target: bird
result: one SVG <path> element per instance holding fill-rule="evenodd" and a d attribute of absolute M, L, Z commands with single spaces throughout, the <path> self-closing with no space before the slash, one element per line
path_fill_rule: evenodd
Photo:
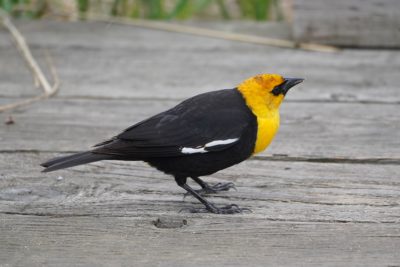
<path fill-rule="evenodd" d="M 265 73 L 256 75 L 245 80 L 237 86 L 231 89 L 224 89 L 200 94 L 187 99 L 172 108 L 141 121 L 131 126 L 112 138 L 97 144 L 92 149 L 82 152 L 67 156 L 57 157 L 41 164 L 43 173 L 103 160 L 143 161 L 166 174 L 173 176 L 177 185 L 185 190 L 187 195 L 191 195 L 203 204 L 202 208 L 190 208 L 190 212 L 209 212 L 217 214 L 228 214 L 241 213 L 249 209 L 233 204 L 219 207 L 206 199 L 205 195 L 235 188 L 233 183 L 219 183 L 211 185 L 199 178 L 209 175 L 237 164 L 266 149 L 273 139 L 278 130 L 280 122 L 279 107 L 290 88 L 302 82 L 303 78 L 285 78 L 278 74 Z M 188 177 L 197 183 L 201 188 L 196 190 L 187 184 Z"/>

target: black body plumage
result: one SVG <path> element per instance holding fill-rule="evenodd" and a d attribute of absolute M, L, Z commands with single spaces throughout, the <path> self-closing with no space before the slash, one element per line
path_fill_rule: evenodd
<path fill-rule="evenodd" d="M 170 109 L 131 126 L 120 134 L 111 139 L 97 145 L 91 151 L 79 153 L 75 155 L 54 159 L 42 164 L 46 168 L 44 172 L 65 168 L 100 160 L 127 160 L 131 161 L 140 160 L 147 162 L 159 170 L 174 176 L 178 184 L 199 199 L 209 209 L 215 208 L 195 191 L 186 185 L 186 179 L 191 176 L 204 188 L 209 186 L 197 177 L 208 175 L 243 161 L 252 155 L 257 137 L 257 118 L 247 106 L 243 97 L 237 89 L 226 89 L 202 94 L 190 98 Z"/>
<path fill-rule="evenodd" d="M 161 171 L 175 176 L 186 177 L 209 175 L 247 159 L 253 153 L 257 131 L 256 118 L 246 105 L 242 96 L 236 89 L 227 89 L 198 95 L 185 101 L 171 109 L 148 119 L 131 127 L 93 151 L 100 154 L 113 155 L 115 159 L 126 160 L 144 160 Z M 237 141 L 229 144 L 210 147 L 209 152 L 186 154 L 182 153 L 182 147 L 197 148 L 216 140 L 224 140 L 238 138 Z"/>

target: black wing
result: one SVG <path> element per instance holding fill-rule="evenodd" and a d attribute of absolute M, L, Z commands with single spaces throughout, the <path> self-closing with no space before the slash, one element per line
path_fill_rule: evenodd
<path fill-rule="evenodd" d="M 243 131 L 249 124 L 249 115 L 250 111 L 247 107 L 240 93 L 235 89 L 228 89 L 202 94 L 189 99 L 181 103 L 173 108 L 134 125 L 130 127 L 120 134 L 112 139 L 99 144 L 93 151 L 97 153 L 108 154 L 134 159 L 139 159 L 157 157 L 169 157 L 182 156 L 195 153 L 203 153 L 223 150 L 233 145 L 239 141 Z"/>

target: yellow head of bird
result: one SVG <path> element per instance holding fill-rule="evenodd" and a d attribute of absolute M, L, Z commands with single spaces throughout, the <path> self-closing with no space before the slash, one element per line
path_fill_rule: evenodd
<path fill-rule="evenodd" d="M 284 97 L 290 88 L 302 82 L 305 79 L 297 78 L 285 78 L 278 74 L 259 74 L 244 81 L 238 86 L 238 90 L 241 92 L 245 99 L 247 104 L 253 109 L 266 108 L 271 110 L 278 109 Z"/>

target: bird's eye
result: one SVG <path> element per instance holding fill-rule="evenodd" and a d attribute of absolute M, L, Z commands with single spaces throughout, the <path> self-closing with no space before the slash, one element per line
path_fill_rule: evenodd
<path fill-rule="evenodd" d="M 284 93 L 283 87 L 284 83 L 281 84 L 276 86 L 275 86 L 273 90 L 271 90 L 271 93 L 276 96 L 277 96 Z"/>

